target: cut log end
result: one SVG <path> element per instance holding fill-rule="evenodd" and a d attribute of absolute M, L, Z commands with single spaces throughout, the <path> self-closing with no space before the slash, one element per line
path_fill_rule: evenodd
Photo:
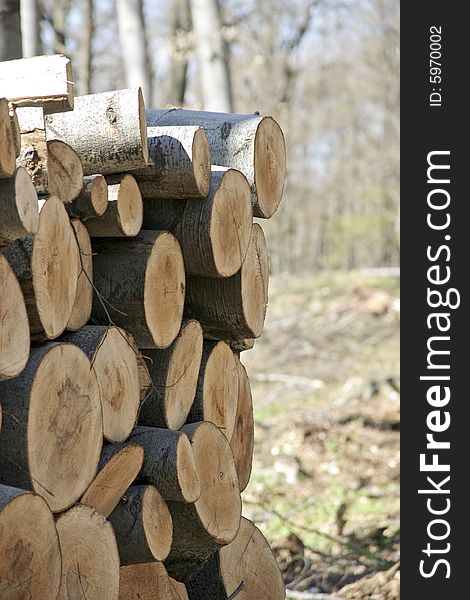
<path fill-rule="evenodd" d="M 271 600 L 285 600 L 285 589 L 281 574 L 274 555 L 268 543 L 262 534 L 251 521 L 242 518 L 237 536 L 232 543 L 226 546 L 219 551 L 221 577 L 228 595 L 232 594 L 243 580 L 244 586 L 236 600 L 259 600 L 267 598 Z"/>
<path fill-rule="evenodd" d="M 5 504 L 0 501 L 0 597 L 4 600 L 13 600 L 21 598 L 56 598 L 59 590 L 62 562 L 58 536 L 52 515 L 45 501 L 38 496 L 18 491 L 19 495 L 15 496 Z"/>
<path fill-rule="evenodd" d="M 203 422 L 184 426 L 181 430 L 188 434 L 200 476 L 202 489 L 200 496 L 194 505 L 201 523 L 208 535 L 213 539 L 216 544 L 225 545 L 232 541 L 235 537 L 239 528 L 241 511 L 241 499 L 233 455 L 229 444 L 226 438 L 214 424 L 207 422 Z"/>
<path fill-rule="evenodd" d="M 139 118 L 140 134 L 142 142 L 142 153 L 143 161 L 147 164 L 149 160 L 149 153 L 147 141 L 147 121 L 145 109 L 145 105 L 142 90 L 139 86 L 138 91 L 138 114 Z"/>
<path fill-rule="evenodd" d="M 47 141 L 47 153 L 48 189 L 49 193 L 57 196 L 62 202 L 67 203 L 77 198 L 82 189 L 83 183 L 83 170 L 80 158 L 73 148 L 67 144 L 59 140 Z"/>
<path fill-rule="evenodd" d="M 254 445 L 254 426 L 252 396 L 249 379 L 245 368 L 239 360 L 237 360 L 238 388 L 238 398 L 234 430 L 230 439 L 230 443 L 234 457 L 241 491 L 245 490 L 248 484 L 251 475 Z"/>
<path fill-rule="evenodd" d="M 179 243 L 173 235 L 167 232 L 160 232 L 156 238 L 146 268 L 144 296 L 144 307 L 147 324 L 152 335 L 155 347 L 160 348 L 166 348 L 175 340 L 180 328 L 183 314 L 185 291 L 185 274 L 183 258 Z"/>
<path fill-rule="evenodd" d="M 177 582 L 170 578 L 163 564 L 159 562 L 153 562 L 143 564 L 122 566 L 120 570 L 120 579 L 119 600 L 153 600 L 157 598 L 160 600 L 189 600 L 184 585 Z"/>
<path fill-rule="evenodd" d="M 192 445 L 186 435 L 181 435 L 178 440 L 176 459 L 176 467 L 179 487 L 181 491 L 181 499 L 185 502 L 189 503 L 194 502 L 201 496 L 201 481 L 199 476 L 198 463 L 194 453 Z"/>
<path fill-rule="evenodd" d="M 253 213 L 256 217 L 269 218 L 276 212 L 282 197 L 286 173 L 286 149 L 284 136 L 280 127 L 276 121 L 270 117 L 265 117 L 260 121 L 256 133 L 254 152 L 254 181 L 257 194 L 257 198 Z"/>
<path fill-rule="evenodd" d="M 142 507 L 142 520 L 147 542 L 150 550 L 155 560 L 161 561 L 165 560 L 170 551 L 173 532 L 171 515 L 167 506 L 166 502 L 154 486 L 148 486 L 144 493 Z"/>
<path fill-rule="evenodd" d="M 89 361 L 83 352 L 71 344 L 54 344 L 50 350 L 45 353 L 34 375 L 34 380 L 31 388 L 28 424 L 28 462 L 32 487 L 39 494 L 45 498 L 53 512 L 64 510 L 73 504 L 83 493 L 96 473 L 102 445 L 102 420 L 98 386 L 95 374 L 90 369 Z"/>
<path fill-rule="evenodd" d="M 250 243 L 244 263 L 241 269 L 241 282 L 242 304 L 245 318 L 248 330 L 252 332 L 252 337 L 256 338 L 260 336 L 263 329 L 268 298 L 268 282 L 269 278 L 268 257 L 268 251 L 265 237 L 262 229 L 256 222 L 252 227 L 252 231 Z"/>
<path fill-rule="evenodd" d="M 83 177 L 83 187 L 77 198 L 65 205 L 70 216 L 85 220 L 102 216 L 106 211 L 108 207 L 108 187 L 105 176 L 98 174 Z"/>
<path fill-rule="evenodd" d="M 28 317 L 22 291 L 14 273 L 6 259 L 0 254 L 0 381 L 17 376 L 24 368 L 28 359 L 30 346 Z"/>
<path fill-rule="evenodd" d="M 139 232 L 142 225 L 143 217 L 143 206 L 141 194 L 137 183 L 135 179 L 132 175 L 123 175 L 119 183 L 108 185 L 108 204 L 107 209 L 101 217 L 95 219 L 91 219 L 86 222 L 87 229 L 92 237 L 129 237 L 136 236 Z"/>
<path fill-rule="evenodd" d="M 209 193 L 211 178 L 211 153 L 209 144 L 203 128 L 199 128 L 195 133 L 193 141 L 192 152 L 192 163 L 195 182 L 201 197 L 206 197 Z"/>
<path fill-rule="evenodd" d="M 73 304 L 71 315 L 67 324 L 67 329 L 71 331 L 77 331 L 87 323 L 91 315 L 93 295 L 93 266 L 91 241 L 87 230 L 83 223 L 77 219 L 73 219 L 72 223 L 79 251 L 79 256 L 78 277 L 74 305 Z"/>
<path fill-rule="evenodd" d="M 81 503 L 94 508 L 102 515 L 107 518 L 116 507 L 128 488 L 137 476 L 141 468 L 143 460 L 143 448 L 137 444 L 126 444 L 107 460 L 90 485 L 81 499 Z"/>
<path fill-rule="evenodd" d="M 61 585 L 58 600 L 69 600 L 73 598 L 84 598 L 106 600 L 114 600 L 118 597 L 119 589 L 119 569 L 120 565 L 117 544 L 111 524 L 92 508 L 82 505 L 78 505 L 58 517 L 56 524 L 62 553 L 63 564 Z"/>
<path fill-rule="evenodd" d="M 235 169 L 229 169 L 225 173 L 215 194 L 210 227 L 210 235 L 216 273 L 205 273 L 210 276 L 228 277 L 236 273 L 240 268 L 246 254 L 251 234 L 251 226 L 253 214 L 252 210 L 249 185 L 243 174 Z"/>
<path fill-rule="evenodd" d="M 11 178 L 0 181 L 0 210 L 2 214 L 0 221 L 0 246 L 20 238 L 28 236 L 36 233 L 38 228 L 39 222 L 38 201 L 37 194 L 30 176 L 26 170 L 21 166 L 16 169 Z"/>
<path fill-rule="evenodd" d="M 16 165 L 16 155 L 17 157 L 15 135 L 9 113 L 8 101 L 4 98 L 0 98 L 0 178 L 13 176 Z"/>
<path fill-rule="evenodd" d="M 75 236 L 66 211 L 61 201 L 52 195 L 45 203 L 40 214 L 38 230 L 34 238 L 31 262 L 32 279 L 37 310 L 44 334 L 47 338 L 52 339 L 60 335 L 64 330 L 70 318 L 75 301 L 79 269 L 79 251 Z"/>

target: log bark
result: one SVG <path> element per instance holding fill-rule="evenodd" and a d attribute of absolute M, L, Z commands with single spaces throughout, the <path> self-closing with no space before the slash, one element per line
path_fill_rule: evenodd
<path fill-rule="evenodd" d="M 100 217 L 104 214 L 108 207 L 108 186 L 105 177 L 99 174 L 94 175 L 85 176 L 83 180 L 83 187 L 77 198 L 65 205 L 68 213 L 72 217 L 85 221 L 92 218 Z"/>
<path fill-rule="evenodd" d="M 145 359 L 153 385 L 141 407 L 139 417 L 139 424 L 148 426 L 178 429 L 185 423 L 194 398 L 197 382 L 202 353 L 203 341 L 202 329 L 197 321 L 191 320 L 184 323 L 177 337 L 171 346 L 164 350 L 145 350 Z"/>
<path fill-rule="evenodd" d="M 279 568 L 274 555 L 265 538 L 252 522 L 242 517 L 239 530 L 234 540 L 214 554 L 196 575 L 192 577 L 187 586 L 189 600 L 204 600 L 209 597 L 213 600 L 226 600 L 243 582 L 243 586 L 236 598 L 238 600 L 285 600 L 285 588 Z"/>
<path fill-rule="evenodd" d="M 239 528 L 241 513 L 241 501 L 234 459 L 228 441 L 216 426 L 211 423 L 206 422 L 184 426 L 183 431 L 189 436 L 201 479 L 202 490 L 199 499 L 191 504 L 168 502 L 173 521 L 173 541 L 170 553 L 165 562 L 169 575 L 179 581 L 187 581 L 216 550 L 234 539 Z"/>
<path fill-rule="evenodd" d="M 215 167 L 212 171 L 210 190 L 208 196 L 201 200 L 188 200 L 173 232 L 180 243 L 183 253 L 187 274 L 209 277 L 228 277 L 235 274 L 240 268 L 246 254 L 251 234 L 252 214 L 249 189 L 246 179 L 238 170 Z M 166 203 L 180 201 L 148 200 L 144 206 L 144 228 L 153 229 L 165 227 L 160 220 Z"/>
<path fill-rule="evenodd" d="M 28 236 L 36 233 L 39 223 L 38 198 L 30 177 L 24 168 L 19 167 L 9 179 L 0 179 L 0 210 L 1 214 L 0 227 L 0 247 L 20 238 Z"/>
<path fill-rule="evenodd" d="M 256 338 L 260 336 L 262 331 L 267 307 L 268 273 L 268 258 L 266 242 L 262 229 L 258 224 L 254 224 L 247 253 L 240 270 L 230 278 L 214 278 L 189 276 L 187 280 L 185 316 L 199 320 L 202 326 L 206 337 L 231 341 L 242 338 Z"/>
<path fill-rule="evenodd" d="M 136 422 L 140 401 L 140 391 L 137 349 L 133 340 L 125 331 L 116 327 L 98 326 L 85 326 L 77 332 L 63 336 L 63 341 L 71 343 L 83 350 L 91 362 L 91 368 L 95 372 L 99 387 L 103 418 L 103 434 L 106 439 L 113 442 L 122 442 L 129 436 Z"/>
<path fill-rule="evenodd" d="M 132 173 L 137 180 L 143 197 L 148 199 L 169 198 L 187 199 L 192 198 L 204 198 L 209 192 L 211 173 L 211 154 L 204 128 L 197 127 L 151 127 L 147 129 L 150 165 Z"/>
<path fill-rule="evenodd" d="M 77 198 L 83 188 L 83 170 L 81 161 L 78 155 L 71 146 L 59 140 L 47 141 L 44 123 L 43 109 L 33 108 L 21 108 L 17 110 L 21 135 L 21 148 L 17 163 L 25 168 L 31 176 L 34 185 L 38 194 L 43 195 L 54 194 L 63 202 L 68 204 Z"/>
<path fill-rule="evenodd" d="M 127 237 L 137 235 L 142 226 L 143 210 L 142 198 L 136 181 L 132 175 L 124 175 L 119 178 L 120 182 L 108 186 L 108 203 L 107 208 L 103 215 L 97 218 L 86 221 L 86 226 L 91 237 Z"/>
<path fill-rule="evenodd" d="M 101 455 L 98 473 L 82 497 L 79 503 L 92 507 L 107 519 L 119 503 L 126 491 L 137 476 L 142 466 L 144 453 L 142 447 L 137 444 L 126 444 L 108 451 L 109 446 L 104 447 Z"/>
<path fill-rule="evenodd" d="M 282 197 L 286 172 L 286 152 L 284 136 L 280 127 L 274 119 L 257 115 L 247 115 L 192 111 L 175 109 L 171 110 L 146 110 L 148 127 L 163 126 L 202 126 L 206 132 L 212 156 L 212 164 L 238 169 L 245 175 L 250 186 L 253 206 L 253 212 L 256 217 L 269 218 L 276 212 Z"/>
<path fill-rule="evenodd" d="M 99 600 L 117 600 L 119 591 L 119 556 L 116 540 L 111 524 L 101 515 L 92 508 L 82 505 L 77 505 L 58 517 L 56 524 L 61 548 L 63 565 L 60 590 L 57 600 L 72 600 L 76 599 Z"/>
<path fill-rule="evenodd" d="M 20 286 L 12 269 L 4 256 L 0 255 L 0 381 L 16 377 L 24 368 L 28 360 L 30 347 L 29 322 L 23 295 Z"/>
<path fill-rule="evenodd" d="M 31 598 L 56 598 L 59 590 L 62 564 L 59 540 L 53 517 L 46 502 L 39 496 L 6 486 L 0 486 L 0 597 L 4 600 L 13 600 Z"/>
<path fill-rule="evenodd" d="M 230 347 L 224 341 L 214 342 L 205 340 L 204 346 L 194 401 L 188 416 L 188 423 L 195 423 L 201 421 L 208 421 L 214 423 L 230 441 L 235 425 L 238 389 L 238 372 L 236 360 Z"/>
<path fill-rule="evenodd" d="M 10 117 L 8 102 L 6 98 L 0 98 L 0 178 L 9 177 L 13 175 L 16 164 L 16 147 L 15 134 Z"/>
<path fill-rule="evenodd" d="M 98 386 L 95 375 L 85 354 L 72 345 L 54 342 L 31 349 L 28 364 L 18 377 L 0 383 L 0 403 L 3 407 L 5 420 L 0 438 L 0 482 L 32 490 L 45 498 L 53 512 L 64 510 L 73 504 L 83 493 L 95 475 L 102 446 L 102 420 Z"/>
<path fill-rule="evenodd" d="M 169 555 L 172 539 L 172 520 L 166 502 L 154 486 L 143 485 L 130 487 L 123 498 L 109 518 L 115 532 L 119 550 L 121 565 L 147 563 L 155 560 L 162 561 Z"/>
<path fill-rule="evenodd" d="M 78 278 L 74 304 L 73 305 L 71 315 L 66 325 L 67 330 L 73 331 L 77 331 L 87 323 L 91 315 L 93 292 L 93 275 L 92 252 L 91 241 L 86 228 L 77 218 L 71 221 L 74 230 L 79 252 Z"/>
<path fill-rule="evenodd" d="M 119 173 L 145 167 L 148 161 L 147 135 L 145 109 L 141 89 L 135 88 L 76 97 L 73 111 L 67 114 L 49 115 L 45 118 L 47 139 L 60 139 L 73 147 L 80 157 L 85 175 Z"/>
<path fill-rule="evenodd" d="M 185 291 L 185 276 L 183 258 L 179 244 L 172 234 L 164 231 L 141 231 L 139 236 L 132 240 L 95 240 L 93 244 L 94 255 L 93 262 L 95 286 L 106 300 L 104 305 L 95 291 L 93 303 L 92 320 L 96 324 L 109 324 L 109 315 L 115 324 L 124 328 L 133 336 L 139 348 L 167 348 L 173 341 L 179 332 L 182 320 Z"/>
<path fill-rule="evenodd" d="M 37 340 L 52 339 L 59 336 L 64 330 L 70 318 L 75 300 L 79 269 L 79 252 L 73 229 L 62 202 L 51 195 L 40 211 L 38 231 L 33 237 L 27 237 L 16 241 L 4 248 L 3 253 L 18 278 L 25 300 L 32 339 Z"/>
<path fill-rule="evenodd" d="M 15 106 L 9 103 L 9 108 L 11 127 L 12 127 L 16 156 L 18 156 L 20 152 L 21 148 L 21 133 L 18 119 Z"/>
<path fill-rule="evenodd" d="M 252 338 L 244 338 L 246 339 L 237 340 L 233 340 L 229 343 L 233 351 L 238 354 L 241 352 L 252 349 L 254 346 L 255 340 Z"/>
<path fill-rule="evenodd" d="M 238 395 L 234 429 L 230 440 L 230 444 L 235 460 L 236 467 L 240 488 L 242 492 L 246 489 L 250 479 L 252 468 L 254 444 L 254 425 L 252 397 L 250 383 L 246 370 L 241 362 L 237 359 L 238 389 Z"/>
<path fill-rule="evenodd" d="M 183 585 L 170 578 L 164 566 L 161 562 L 149 562 L 151 563 L 122 566 L 120 570 L 120 579 L 119 600 L 153 600 L 157 598 L 159 600 L 188 600 L 186 589 Z"/>
<path fill-rule="evenodd" d="M 17 106 L 40 107 L 44 109 L 45 114 L 55 113 L 65 111 L 70 111 L 74 108 L 73 89 L 73 78 L 71 62 L 67 57 L 60 55 L 52 56 L 39 56 L 26 59 L 13 60 L 0 63 L 0 87 L 3 95 Z"/>
<path fill-rule="evenodd" d="M 199 498 L 201 491 L 201 484 L 198 469 L 192 448 L 188 438 L 184 432 L 146 427 L 137 427 L 129 438 L 129 442 L 140 444 L 144 449 L 144 460 L 139 478 L 144 483 L 154 485 L 166 500 L 176 500 L 182 502 L 194 502 Z"/>

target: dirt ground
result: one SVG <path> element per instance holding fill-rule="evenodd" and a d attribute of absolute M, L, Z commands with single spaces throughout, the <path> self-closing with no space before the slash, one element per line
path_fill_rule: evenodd
<path fill-rule="evenodd" d="M 258 524 L 274 548 L 288 589 L 287 598 L 333 598 L 391 600 L 399 599 L 399 390 L 399 278 L 353 272 L 300 279 L 279 277 L 270 284 L 270 300 L 265 332 L 252 350 L 243 353 L 242 359 L 251 377 L 254 401 L 256 445 L 252 479 L 244 495 L 244 513 Z"/>

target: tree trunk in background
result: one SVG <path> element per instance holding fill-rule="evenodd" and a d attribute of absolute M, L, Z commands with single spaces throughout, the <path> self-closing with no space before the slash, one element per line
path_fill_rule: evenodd
<path fill-rule="evenodd" d="M 41 19 L 38 4 L 38 0 L 21 0 L 21 20 L 22 42 L 23 57 L 26 58 L 41 55 L 42 53 L 42 48 L 40 36 L 40 21 Z"/>
<path fill-rule="evenodd" d="M 79 60 L 78 83 L 77 95 L 86 95 L 91 93 L 91 84 L 92 70 L 91 66 L 92 60 L 92 41 L 94 32 L 93 13 L 93 0 L 84 0 L 83 8 L 82 34 L 80 42 Z"/>
<path fill-rule="evenodd" d="M 22 57 L 22 41 L 20 21 L 20 4 L 19 0 L 0 0 L 0 61 L 16 59 Z"/>
<path fill-rule="evenodd" d="M 117 0 L 117 11 L 121 49 L 125 72 L 127 85 L 130 87 L 141 87 L 146 105 L 151 107 L 152 103 L 152 77 L 146 37 L 143 13 L 143 5 L 142 0 Z"/>
<path fill-rule="evenodd" d="M 191 21 L 188 0 L 173 0 L 169 10 L 169 15 L 170 37 L 169 41 L 170 53 L 170 62 L 168 74 L 168 86 L 166 96 L 166 102 L 171 105 L 182 106 L 184 101 L 186 86 L 186 77 L 188 65 L 188 55 L 190 51 L 190 43 L 189 38 L 191 27 Z"/>
<path fill-rule="evenodd" d="M 202 91 L 203 109 L 209 111 L 232 112 L 232 95 L 226 47 L 221 30 L 220 8 L 218 0 L 190 0 L 193 28 L 196 39 Z"/>
<path fill-rule="evenodd" d="M 67 13 L 67 4 L 65 0 L 54 0 L 52 10 L 52 25 L 54 33 L 53 42 L 53 49 L 56 54 L 67 54 L 66 43 L 66 34 L 65 25 Z"/>

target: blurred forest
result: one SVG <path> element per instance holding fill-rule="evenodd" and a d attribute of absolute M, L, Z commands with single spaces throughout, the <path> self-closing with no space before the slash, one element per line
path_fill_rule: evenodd
<path fill-rule="evenodd" d="M 141 84 L 149 108 L 173 105 L 210 110 L 256 111 L 274 116 L 284 129 L 288 147 L 288 173 L 286 195 L 275 220 L 263 222 L 270 248 L 272 273 L 302 273 L 322 270 L 397 266 L 399 258 L 398 191 L 399 163 L 399 2 L 395 0 L 167 0 L 143 0 L 0 0 L 0 54 L 4 59 L 46 53 L 66 53 L 74 66 L 77 95 Z M 22 40 L 11 39 L 9 20 L 21 17 Z M 16 17 L 13 10 L 21 3 L 21 9 Z"/>

